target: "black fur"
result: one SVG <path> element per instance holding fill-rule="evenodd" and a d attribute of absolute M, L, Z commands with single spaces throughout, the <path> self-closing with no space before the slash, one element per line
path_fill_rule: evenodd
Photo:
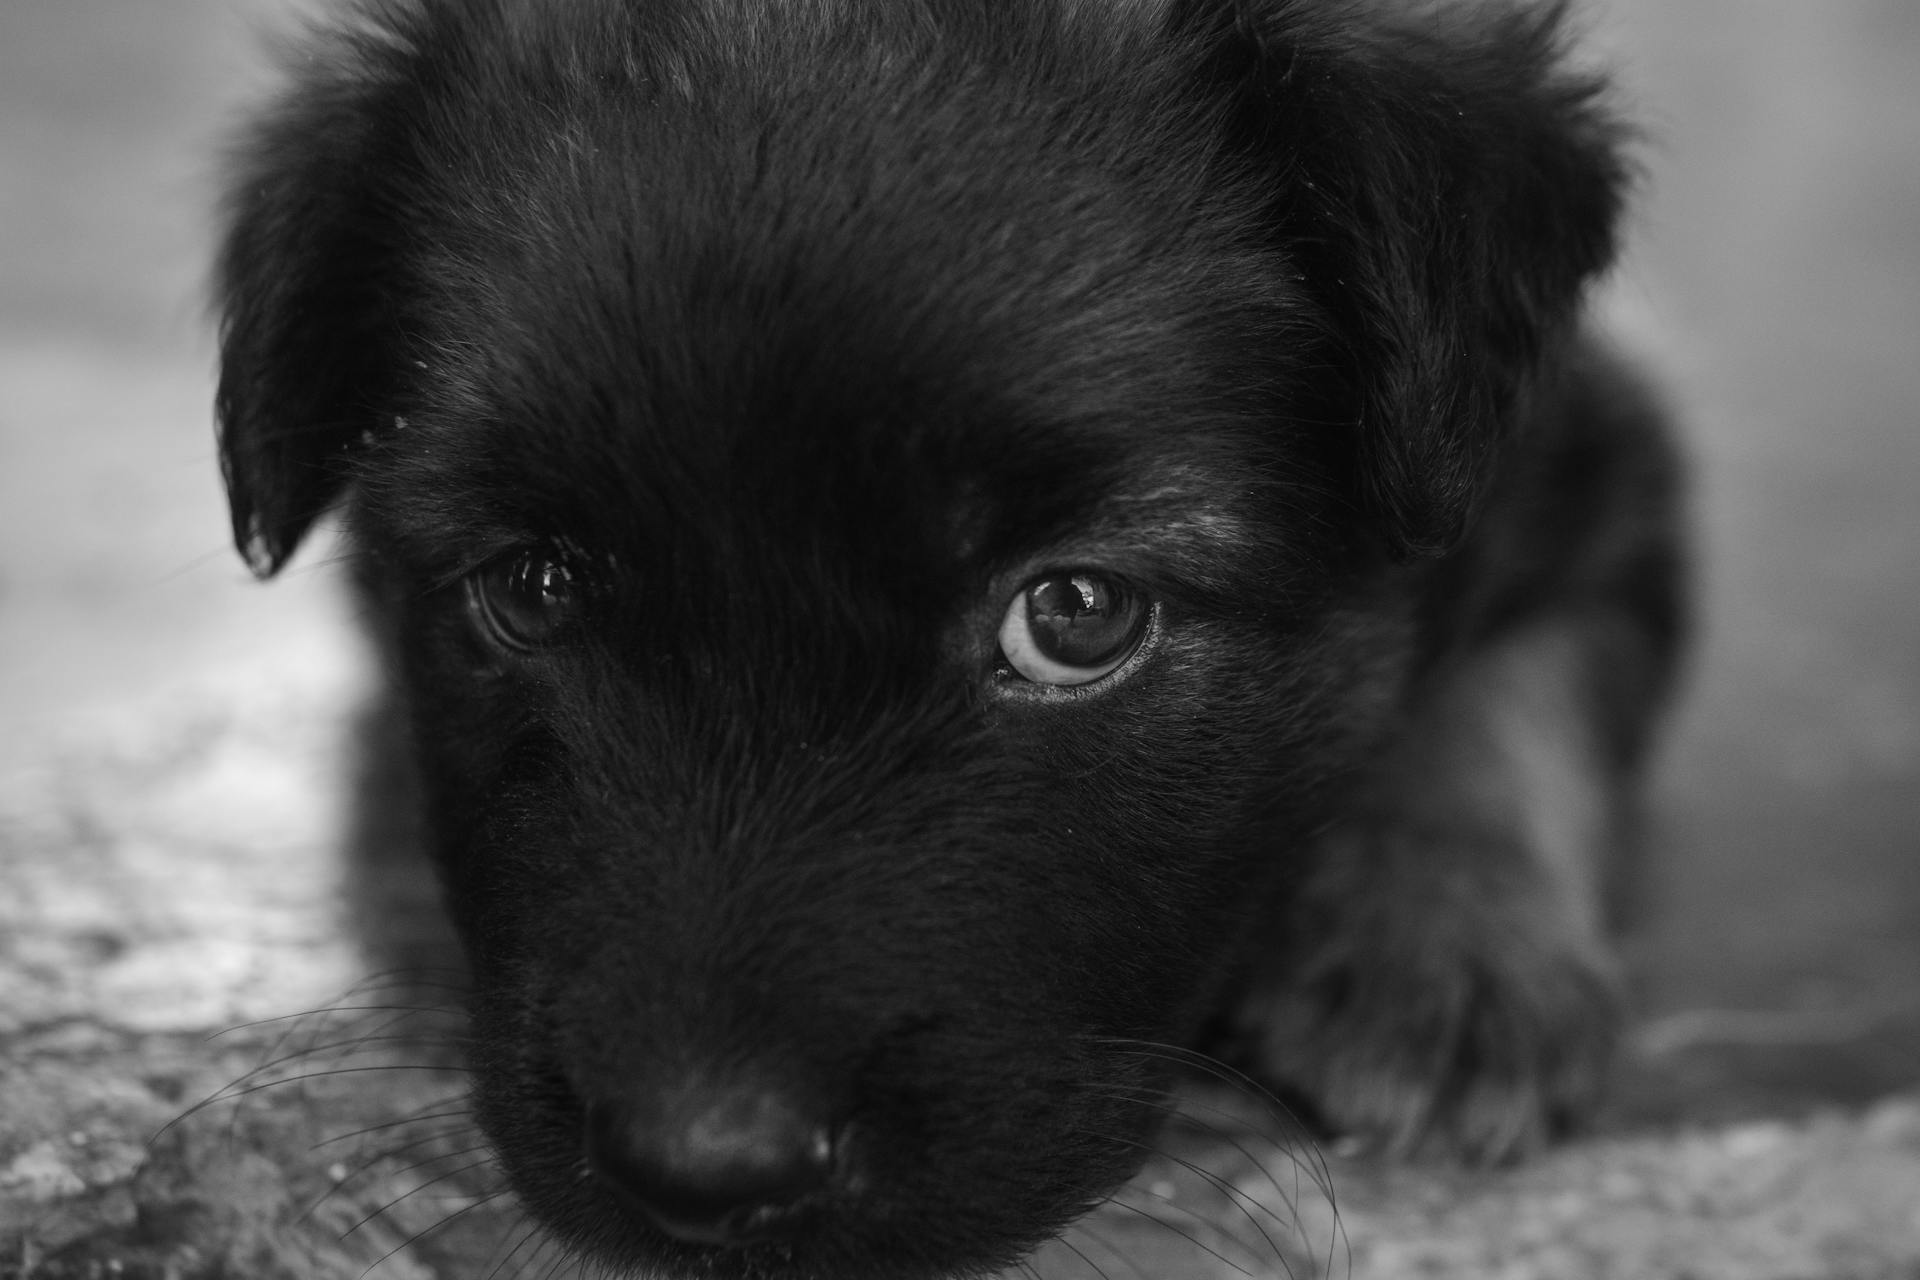
<path fill-rule="evenodd" d="M 280 567 L 318 514 L 340 500 L 397 650 L 448 900 L 473 964 L 476 1104 L 512 1181 L 540 1219 L 579 1252 L 653 1274 L 897 1280 L 1004 1266 L 1086 1209 L 1134 1169 L 1169 1077 L 1161 1045 L 1210 1047 L 1313 1096 L 1330 1121 L 1395 1145 L 1500 1157 L 1576 1118 L 1603 1072 L 1614 1011 L 1600 884 L 1682 630 L 1672 468 L 1657 413 L 1577 326 L 1583 288 L 1610 260 L 1625 174 L 1597 82 L 1562 66 L 1559 9 L 1234 0 L 397 0 L 363 4 L 309 47 L 293 88 L 251 135 L 232 194 L 223 264 L 222 446 L 239 544 L 263 575 Z M 1139 652 L 1106 679 L 1064 688 L 1025 681 L 998 650 L 1001 616 L 1038 575 L 1097 570 L 1154 605 Z M 819 1144 L 820 1168 L 721 1214 L 666 1204 L 715 1168 L 713 1125 L 770 1178 Z M 513 565 L 565 573 L 572 604 L 532 606 Z"/>

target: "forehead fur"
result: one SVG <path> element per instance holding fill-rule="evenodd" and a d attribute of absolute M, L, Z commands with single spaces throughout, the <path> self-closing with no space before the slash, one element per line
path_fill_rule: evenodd
<path fill-rule="evenodd" d="M 439 25 L 439 4 L 410 10 L 388 55 L 408 60 L 403 117 L 417 122 L 385 180 L 411 229 L 397 292 L 409 345 L 408 452 L 434 455 L 417 476 L 451 513 L 507 504 L 620 515 L 624 528 L 565 532 L 620 543 L 750 523 L 883 542 L 920 542 L 973 520 L 977 537 L 1030 545 L 1060 532 L 1037 526 L 1037 494 L 1063 519 L 1148 509 L 1119 496 L 1177 436 L 1192 471 L 1215 462 L 1222 485 L 1186 485 L 1190 508 L 1156 516 L 1196 529 L 1217 518 L 1218 488 L 1243 487 L 1250 446 L 1270 444 L 1290 352 L 1310 346 L 1316 325 L 1233 162 L 1217 153 L 1214 109 L 1190 88 L 1185 56 L 1154 29 L 1152 7 L 1035 2 L 1006 8 L 846 0 L 499 6 L 495 19 Z M 524 78 L 510 95 L 488 80 Z"/>

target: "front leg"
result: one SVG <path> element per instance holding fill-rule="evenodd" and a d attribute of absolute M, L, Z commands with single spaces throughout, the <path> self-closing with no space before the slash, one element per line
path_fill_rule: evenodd
<path fill-rule="evenodd" d="M 1530 626 L 1458 662 L 1421 700 L 1405 733 L 1313 855 L 1237 1017 L 1260 1073 L 1305 1092 L 1334 1127 L 1398 1154 L 1439 1153 L 1491 1161 L 1527 1152 L 1587 1112 L 1603 1081 L 1619 1026 L 1619 977 L 1606 934 L 1606 871 L 1620 838 L 1631 771 L 1608 738 L 1624 709 L 1599 703 L 1622 695 L 1622 664 L 1660 662 L 1615 615 L 1572 612 Z M 1644 704 L 1633 713 L 1649 717 L 1661 679 L 1650 669 Z"/>

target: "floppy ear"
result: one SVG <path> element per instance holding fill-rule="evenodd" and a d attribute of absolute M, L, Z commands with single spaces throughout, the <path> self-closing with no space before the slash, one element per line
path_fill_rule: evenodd
<path fill-rule="evenodd" d="M 1562 338 L 1577 315 L 1583 286 L 1610 261 L 1626 177 L 1620 129 L 1602 108 L 1600 81 L 1567 71 L 1559 44 L 1563 4 L 1460 3 L 1399 6 L 1394 17 L 1378 2 L 1310 7 L 1283 0 L 1178 0 L 1175 21 L 1207 44 L 1210 75 L 1230 85 L 1241 144 L 1285 179 L 1281 216 L 1287 247 L 1335 324 L 1357 436 L 1351 458 L 1358 490 L 1400 557 L 1443 554 L 1463 537 L 1490 480 L 1492 462 L 1544 349 Z"/>
<path fill-rule="evenodd" d="M 216 299 L 221 321 L 221 367 L 216 404 L 222 462 L 236 544 L 257 576 L 269 576 L 282 566 L 316 518 L 340 495 L 350 449 L 373 427 L 390 387 L 391 318 L 386 305 L 393 256 L 375 193 L 387 165 L 375 144 L 376 103 L 372 86 L 323 62 L 247 140 L 228 198 L 226 235 L 217 264 Z"/>

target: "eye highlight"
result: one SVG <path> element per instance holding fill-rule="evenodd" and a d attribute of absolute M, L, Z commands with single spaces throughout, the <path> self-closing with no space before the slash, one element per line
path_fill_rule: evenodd
<path fill-rule="evenodd" d="M 575 572 L 563 555 L 551 548 L 535 548 L 495 560 L 464 579 L 470 616 L 483 638 L 497 649 L 517 655 L 531 654 L 550 643 L 578 613 L 582 593 Z"/>
<path fill-rule="evenodd" d="M 1126 585 L 1105 574 L 1086 570 L 1048 574 L 1029 583 L 1011 602 L 998 633 L 1000 651 L 1015 674 L 1037 685 L 1072 686 L 1088 684 L 1107 676 L 1123 664 L 1140 645 L 1151 611 L 1149 602 Z"/>

